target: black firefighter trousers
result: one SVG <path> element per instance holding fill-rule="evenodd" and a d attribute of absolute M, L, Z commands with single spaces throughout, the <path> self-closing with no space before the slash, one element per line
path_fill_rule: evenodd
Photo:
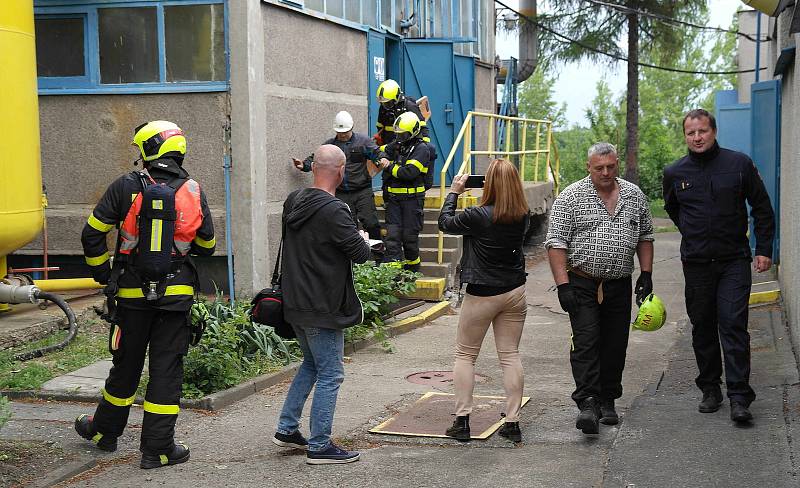
<path fill-rule="evenodd" d="M 154 309 L 136 310 L 117 307 L 118 325 L 111 325 L 109 348 L 113 358 L 113 364 L 103 390 L 103 398 L 98 405 L 93 420 L 95 429 L 105 437 L 116 439 L 122 434 L 128 420 L 130 405 L 134 402 L 149 343 L 149 378 L 143 406 L 144 416 L 142 427 L 140 449 L 143 453 L 159 455 L 170 453 L 174 444 L 174 434 L 183 382 L 183 359 L 188 350 L 190 332 L 188 311 L 173 312 Z"/>
<path fill-rule="evenodd" d="M 406 268 L 412 271 L 418 271 L 420 266 L 419 243 L 419 234 L 423 227 L 424 209 L 424 191 L 416 196 L 396 196 L 384 190 L 387 234 L 385 241 L 386 252 L 384 257 L 387 262 L 395 261 L 403 263 Z"/>
<path fill-rule="evenodd" d="M 573 332 L 570 359 L 573 376 L 577 387 L 571 396 L 580 408 L 585 399 L 593 397 L 597 400 L 614 400 L 622 396 L 622 376 L 625 363 L 631 319 L 632 285 L 630 276 L 618 279 L 602 281 L 603 297 L 602 303 L 598 303 L 598 281 L 569 272 L 570 283 L 574 288 L 578 304 L 577 310 L 569 315 Z"/>
<path fill-rule="evenodd" d="M 371 187 L 359 190 L 351 191 L 336 190 L 336 197 L 348 205 L 353 220 L 357 227 L 361 222 L 361 227 L 368 232 L 370 239 L 381 240 L 381 230 L 377 215 L 377 211 L 374 200 L 374 193 Z"/>
<path fill-rule="evenodd" d="M 748 309 L 752 278 L 749 259 L 736 259 L 699 264 L 684 262 L 685 294 L 687 313 L 692 324 L 692 341 L 699 372 L 696 381 L 697 387 L 704 391 L 710 388 L 719 388 L 722 372 L 721 348 L 724 353 L 724 369 L 728 397 L 747 406 L 755 399 L 755 393 L 749 384 L 750 368 L 750 337 L 748 331 Z"/>

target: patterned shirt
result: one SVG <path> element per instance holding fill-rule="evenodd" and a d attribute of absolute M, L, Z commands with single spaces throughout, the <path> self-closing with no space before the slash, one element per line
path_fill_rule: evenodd
<path fill-rule="evenodd" d="M 594 277 L 605 279 L 614 279 L 631 276 L 634 266 L 633 257 L 639 242 L 654 240 L 652 219 L 647 198 L 637 186 L 620 178 L 616 179 L 619 186 L 619 199 L 612 216 L 607 210 L 589 176 L 567 187 L 556 199 L 552 207 L 545 244 L 546 248 L 567 249 L 568 265 Z"/>

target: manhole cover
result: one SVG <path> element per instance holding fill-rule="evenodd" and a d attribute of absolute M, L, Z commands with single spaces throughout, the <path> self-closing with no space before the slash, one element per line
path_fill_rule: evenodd
<path fill-rule="evenodd" d="M 426 371 L 412 374 L 406 377 L 409 382 L 417 384 L 437 386 L 443 386 L 452 384 L 454 380 L 454 375 L 453 371 Z M 475 382 L 484 382 L 486 377 L 475 373 Z"/>

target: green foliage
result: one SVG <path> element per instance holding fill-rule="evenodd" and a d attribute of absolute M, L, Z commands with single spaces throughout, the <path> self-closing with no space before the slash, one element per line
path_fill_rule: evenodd
<path fill-rule="evenodd" d="M 2 428 L 11 416 L 11 411 L 8 399 L 4 396 L 0 394 L 0 429 Z"/>
<path fill-rule="evenodd" d="M 554 99 L 554 89 L 557 78 L 550 71 L 546 64 L 540 64 L 534 73 L 518 87 L 518 109 L 520 116 L 532 119 L 543 119 L 552 121 L 554 130 L 566 127 L 566 102 L 559 105 Z M 528 133 L 529 147 L 533 147 L 535 135 Z"/>
<path fill-rule="evenodd" d="M 379 340 L 387 351 L 391 350 L 385 331 L 385 325 L 382 318 L 389 310 L 389 305 L 398 301 L 397 296 L 413 292 L 416 288 L 416 280 L 422 275 L 404 270 L 395 263 L 385 263 L 377 265 L 368 262 L 354 266 L 354 276 L 355 288 L 363 307 L 364 313 L 364 319 L 363 324 L 345 329 L 345 340 L 351 342 L 372 335 Z"/>
<path fill-rule="evenodd" d="M 650 207 L 651 214 L 653 218 L 669 218 L 668 214 L 664 208 L 664 200 L 661 198 L 657 198 L 655 199 L 651 199 L 649 203 Z"/>

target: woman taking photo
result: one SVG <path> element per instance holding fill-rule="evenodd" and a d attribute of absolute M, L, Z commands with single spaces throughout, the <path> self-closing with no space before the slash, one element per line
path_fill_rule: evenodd
<path fill-rule="evenodd" d="M 519 418 L 523 387 L 523 372 L 518 350 L 527 310 L 525 290 L 526 277 L 523 242 L 528 225 L 529 211 L 517 170 L 508 160 L 496 159 L 491 163 L 487 172 L 480 206 L 466 209 L 463 213 L 456 214 L 458 196 L 465 191 L 465 185 L 468 175 L 455 176 L 439 217 L 439 229 L 450 234 L 464 235 L 460 280 L 467 285 L 458 325 L 454 372 L 456 420 L 445 434 L 465 442 L 470 439 L 469 416 L 472 410 L 474 382 L 474 366 L 488 328 L 492 324 L 498 356 L 503 373 L 503 380 L 506 397 L 505 422 L 498 434 L 515 442 L 521 441 Z"/>

